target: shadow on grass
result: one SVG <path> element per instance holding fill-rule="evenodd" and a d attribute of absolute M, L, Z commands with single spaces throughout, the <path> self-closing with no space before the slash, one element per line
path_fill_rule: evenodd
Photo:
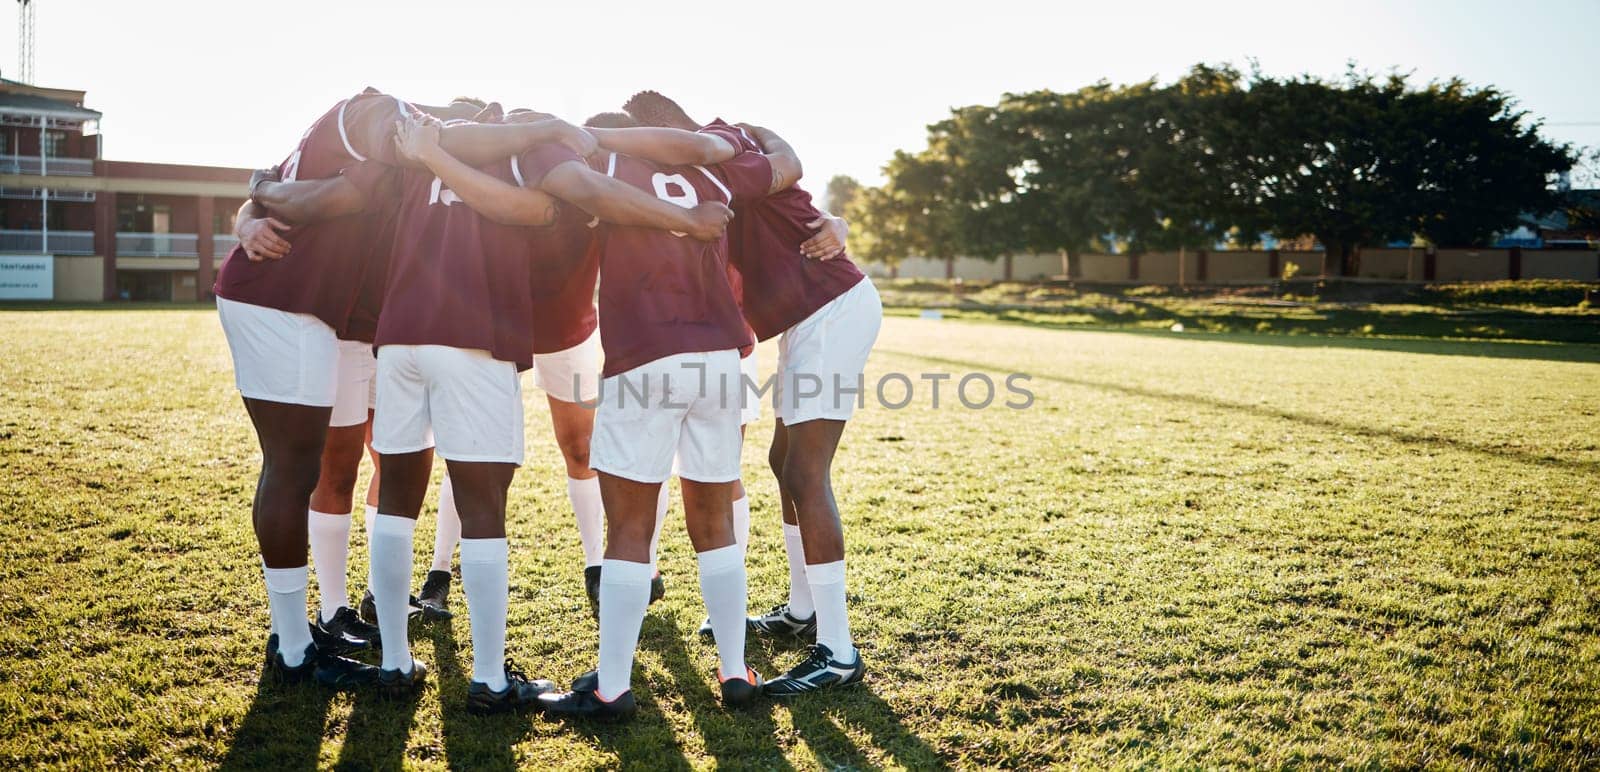
<path fill-rule="evenodd" d="M 464 668 L 459 656 L 451 619 L 431 624 L 431 638 L 433 642 L 445 754 L 450 769 L 517 769 L 517 763 L 512 749 L 530 733 L 533 719 L 529 714 L 514 712 L 490 716 L 474 716 L 466 712 L 466 685 L 471 679 L 471 665 Z"/>
<path fill-rule="evenodd" d="M 1136 386 L 1035 372 L 1028 374 L 1033 378 L 1071 386 L 1095 389 L 1139 398 L 1186 403 L 1217 409 L 1286 420 L 1368 438 L 1392 441 L 1410 445 L 1462 451 L 1539 466 L 1553 467 L 1585 473 L 1600 473 L 1600 462 L 1577 460 L 1440 436 L 1419 434 L 1388 428 L 1374 427 L 1322 416 L 1296 412 L 1262 405 L 1240 403 L 1202 395 L 1171 392 Z M 881 353 L 971 370 L 995 370 L 994 364 L 930 356 L 918 353 L 879 348 Z"/>
<path fill-rule="evenodd" d="M 420 700 L 428 697 L 426 689 L 408 699 L 394 699 L 383 696 L 374 689 L 367 688 L 354 691 L 355 698 L 345 731 L 340 753 L 335 766 L 341 769 L 400 769 L 404 764 L 407 741 L 413 728 L 415 716 Z"/>
<path fill-rule="evenodd" d="M 943 769 L 949 767 L 926 742 L 906 728 L 892 706 L 870 690 L 871 675 L 869 670 L 868 680 L 861 685 L 816 693 L 793 699 L 788 705 L 796 732 L 824 765 L 833 768 L 874 768 L 882 764 L 868 757 L 857 743 L 851 739 L 846 729 L 864 730 L 871 737 L 871 744 L 899 766 L 909 769 Z"/>
<path fill-rule="evenodd" d="M 698 733 L 719 767 L 754 767 L 764 769 L 793 770 L 776 739 L 776 727 L 772 719 L 773 704 L 763 700 L 744 710 L 729 710 L 722 706 L 719 694 L 708 688 L 705 673 L 699 669 L 687 647 L 683 631 L 669 621 L 653 615 L 646 622 L 646 638 L 659 655 L 671 678 L 676 695 L 690 710 Z M 706 645 L 714 647 L 714 643 L 707 640 Z"/>
<path fill-rule="evenodd" d="M 263 663 L 254 698 L 237 730 L 219 767 L 223 770 L 316 770 L 324 734 L 324 728 L 333 693 L 310 680 L 297 684 L 282 684 Z"/>

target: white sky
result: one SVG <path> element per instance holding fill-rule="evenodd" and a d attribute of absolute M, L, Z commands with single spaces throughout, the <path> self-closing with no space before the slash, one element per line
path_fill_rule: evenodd
<path fill-rule="evenodd" d="M 1600 29 L 1600 0 L 1421 2 L 1013 2 L 806 2 L 779 13 L 771 3 L 565 2 L 274 0 L 246 3 L 221 0 L 36 0 L 38 84 L 86 89 L 88 106 L 102 111 L 107 159 L 262 167 L 280 160 L 311 121 L 331 104 L 369 84 L 415 101 L 434 102 L 462 93 L 552 112 L 574 121 L 617 106 L 636 89 L 653 88 L 676 98 L 697 118 L 724 117 L 767 125 L 789 138 L 806 162 L 808 187 L 818 191 L 835 172 L 880 182 L 879 168 L 896 148 L 922 148 L 926 126 L 957 105 L 995 102 L 1002 92 L 1046 88 L 1068 91 L 1103 78 L 1116 82 L 1179 76 L 1192 63 L 1258 60 L 1269 73 L 1338 75 L 1350 59 L 1375 72 L 1397 67 L 1427 78 L 1455 75 L 1512 91 L 1555 139 L 1600 147 L 1600 90 L 1594 32 Z M 0 75 L 17 75 L 15 21 L 0 38 Z"/>

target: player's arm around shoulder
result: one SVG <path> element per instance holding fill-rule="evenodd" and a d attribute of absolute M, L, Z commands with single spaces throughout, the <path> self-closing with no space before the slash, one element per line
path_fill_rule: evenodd
<path fill-rule="evenodd" d="M 772 168 L 772 178 L 768 194 L 775 193 L 796 185 L 803 175 L 803 167 L 797 154 L 789 143 L 770 129 L 741 122 L 738 127 L 745 129 L 761 146 Z"/>
<path fill-rule="evenodd" d="M 730 208 L 717 202 L 705 202 L 687 209 L 665 201 L 595 170 L 580 160 L 575 159 L 555 166 L 546 173 L 539 184 L 543 190 L 581 209 L 602 221 L 619 225 L 645 227 L 682 233 L 701 241 L 715 241 L 721 237 L 734 214 Z"/>
<path fill-rule="evenodd" d="M 661 164 L 676 166 L 716 164 L 733 158 L 737 153 L 737 148 L 725 138 L 712 133 L 687 131 L 683 129 L 651 127 L 633 127 L 629 128 L 589 128 L 602 148 Z"/>
<path fill-rule="evenodd" d="M 504 225 L 529 226 L 548 226 L 556 220 L 557 204 L 553 197 L 539 190 L 512 185 L 468 165 L 444 150 L 439 141 L 439 126 L 407 120 L 397 125 L 394 141 L 398 157 L 424 166 L 435 175 L 468 206 L 485 218 Z"/>

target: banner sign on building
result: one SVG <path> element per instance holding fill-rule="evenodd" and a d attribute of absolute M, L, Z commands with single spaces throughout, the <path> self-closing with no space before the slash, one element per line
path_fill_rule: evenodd
<path fill-rule="evenodd" d="M 53 277 L 54 259 L 50 256 L 31 255 L 25 256 L 0 254 L 0 300 L 53 300 Z"/>

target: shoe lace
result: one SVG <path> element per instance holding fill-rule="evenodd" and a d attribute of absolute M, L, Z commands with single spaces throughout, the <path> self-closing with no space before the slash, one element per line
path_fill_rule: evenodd
<path fill-rule="evenodd" d="M 791 676 L 801 673 L 826 668 L 830 659 L 830 655 L 824 651 L 820 645 L 814 644 L 808 646 L 805 658 L 786 674 Z"/>
<path fill-rule="evenodd" d="M 786 603 L 781 603 L 774 606 L 767 612 L 766 616 L 773 617 L 789 614 L 789 605 Z"/>
<path fill-rule="evenodd" d="M 527 675 L 517 667 L 512 659 L 508 657 L 503 661 L 503 666 L 508 682 L 528 681 Z"/>

